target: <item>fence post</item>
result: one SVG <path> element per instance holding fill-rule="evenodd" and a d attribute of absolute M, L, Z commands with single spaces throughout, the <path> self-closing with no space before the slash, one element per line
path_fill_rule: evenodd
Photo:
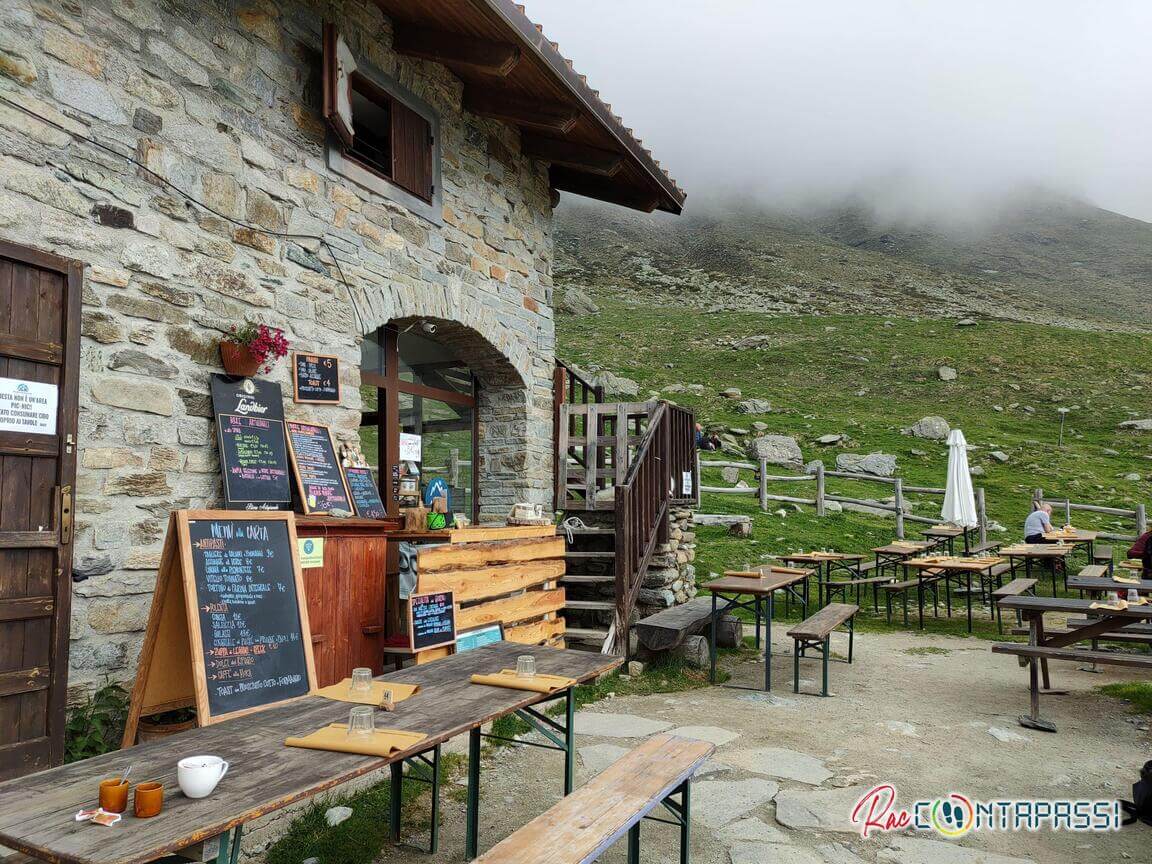
<path fill-rule="evenodd" d="M 898 477 L 895 480 L 895 503 L 896 529 L 898 539 L 903 540 L 905 536 L 904 529 L 904 515 L 903 506 L 904 502 L 903 493 L 903 479 Z"/>
<path fill-rule="evenodd" d="M 1072 511 L 1070 499 L 1066 498 L 1065 503 L 1065 519 L 1064 524 L 1067 525 L 1073 524 L 1072 523 L 1071 513 Z"/>
<path fill-rule="evenodd" d="M 1040 487 L 1034 490 L 1032 504 L 1033 510 L 1037 510 L 1043 502 L 1043 491 Z"/>
<path fill-rule="evenodd" d="M 979 532 L 979 544 L 983 547 L 987 542 L 987 521 L 985 491 L 984 487 L 978 487 L 975 491 Z"/>
<path fill-rule="evenodd" d="M 1138 537 L 1144 534 L 1147 530 L 1146 510 L 1145 505 L 1141 503 L 1136 505 L 1135 512 L 1135 517 L 1137 533 Z"/>
<path fill-rule="evenodd" d="M 767 489 L 767 463 L 766 459 L 761 459 L 759 463 L 759 500 L 761 512 L 767 512 L 768 508 Z"/>
<path fill-rule="evenodd" d="M 821 460 L 816 463 L 816 496 L 815 494 L 817 516 L 822 517 L 826 515 L 825 496 L 825 469 L 823 461 Z"/>

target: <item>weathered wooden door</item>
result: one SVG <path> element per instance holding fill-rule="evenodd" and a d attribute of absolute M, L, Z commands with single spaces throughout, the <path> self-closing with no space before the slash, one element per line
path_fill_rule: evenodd
<path fill-rule="evenodd" d="M 72 545 L 72 503 L 75 474 L 82 267 L 77 263 L 0 241 L 0 781 L 62 762 L 66 700 Z"/>

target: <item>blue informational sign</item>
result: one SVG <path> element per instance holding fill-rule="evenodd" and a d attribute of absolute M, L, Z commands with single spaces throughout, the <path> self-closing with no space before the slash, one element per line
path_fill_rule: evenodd
<path fill-rule="evenodd" d="M 496 623 L 457 633 L 456 652 L 461 653 L 503 640 L 502 624 Z"/>

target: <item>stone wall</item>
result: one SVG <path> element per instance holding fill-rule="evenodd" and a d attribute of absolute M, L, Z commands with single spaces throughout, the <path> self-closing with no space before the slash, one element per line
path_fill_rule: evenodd
<path fill-rule="evenodd" d="M 294 406 L 286 362 L 267 376 L 283 385 L 287 416 L 330 424 L 339 442 L 358 438 L 360 335 L 393 320 L 430 318 L 470 356 L 483 386 L 479 464 L 482 513 L 501 516 L 513 499 L 547 503 L 551 496 L 552 248 L 549 191 L 545 166 L 520 155 L 516 130 L 462 112 L 460 82 L 439 65 L 399 57 L 390 50 L 390 26 L 372 2 L 199 3 L 192 0 L 106 0 L 54 3 L 9 0 L 0 7 L 0 237 L 85 262 L 83 309 L 71 681 L 76 686 L 132 677 L 169 510 L 219 504 L 220 484 L 208 395 L 209 374 L 218 370 L 217 341 L 230 324 L 249 319 L 283 328 L 295 348 L 339 355 L 346 398 L 340 407 Z M 396 80 L 439 114 L 443 175 L 442 220 L 429 221 L 328 171 L 320 106 L 320 28 L 325 17 L 337 23 L 358 58 Z M 44 124 L 10 103 L 58 124 Z"/>
<path fill-rule="evenodd" d="M 672 606 L 682 604 L 696 596 L 697 591 L 694 562 L 696 545 L 692 510 L 686 507 L 673 507 L 669 514 L 669 541 L 656 548 L 637 600 L 639 616 L 644 617 Z"/>

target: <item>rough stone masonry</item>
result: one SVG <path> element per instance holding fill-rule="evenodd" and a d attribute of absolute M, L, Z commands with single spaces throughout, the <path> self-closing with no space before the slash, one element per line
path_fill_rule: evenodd
<path fill-rule="evenodd" d="M 295 348 L 340 356 L 345 396 L 338 408 L 285 404 L 287 417 L 330 424 L 339 442 L 358 440 L 360 337 L 393 320 L 437 319 L 482 381 L 479 466 L 482 514 L 501 517 L 516 499 L 547 503 L 551 495 L 552 254 L 551 213 L 546 166 L 521 155 L 516 130 L 462 112 L 460 83 L 443 67 L 393 54 L 390 25 L 373 3 L 153 0 L 42 3 L 11 0 L 0 6 L 0 238 L 84 262 L 77 519 L 70 681 L 75 688 L 132 676 L 170 510 L 220 504 L 220 486 L 208 394 L 209 374 L 219 370 L 216 344 L 231 323 L 249 320 L 282 328 Z M 428 220 L 329 171 L 320 94 L 321 23 L 335 21 L 364 68 L 379 70 L 433 108 L 440 120 L 443 210 Z M 292 393 L 287 362 L 267 376 Z"/>

